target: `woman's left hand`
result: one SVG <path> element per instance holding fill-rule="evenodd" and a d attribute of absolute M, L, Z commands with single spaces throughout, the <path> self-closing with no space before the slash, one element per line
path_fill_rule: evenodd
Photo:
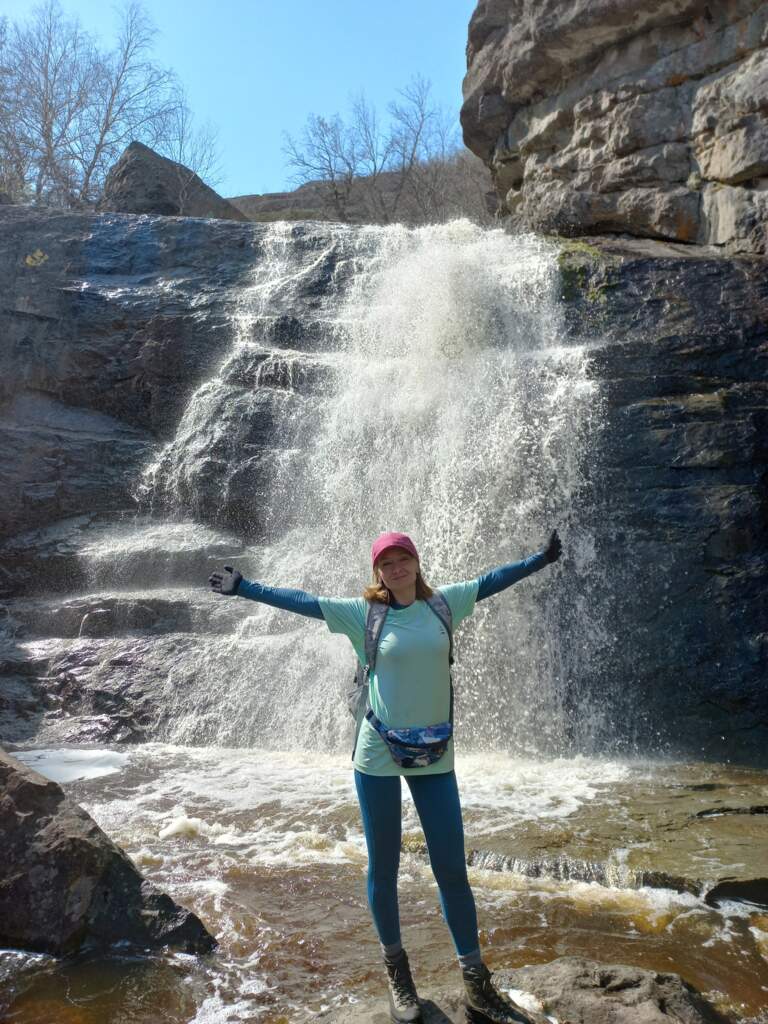
<path fill-rule="evenodd" d="M 546 558 L 548 563 L 554 562 L 560 558 L 562 551 L 562 545 L 556 529 L 551 534 L 546 548 L 543 552 Z"/>

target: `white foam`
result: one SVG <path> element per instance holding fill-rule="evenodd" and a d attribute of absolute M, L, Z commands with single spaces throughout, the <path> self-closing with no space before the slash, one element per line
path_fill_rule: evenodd
<path fill-rule="evenodd" d="M 92 779 L 120 772 L 128 762 L 130 755 L 112 750 L 96 749 L 75 749 L 68 748 L 26 751 L 14 751 L 13 756 L 45 777 L 60 784 L 83 779 Z"/>
<path fill-rule="evenodd" d="M 253 862 L 272 864 L 288 859 L 296 863 L 346 863 L 358 865 L 365 860 L 365 846 L 348 758 L 315 753 L 310 761 L 303 755 L 284 752 L 169 747 L 152 745 L 135 749 L 132 755 L 139 770 L 147 761 L 163 764 L 149 782 L 140 782 L 129 799 L 120 797 L 87 805 L 90 813 L 111 836 L 139 853 L 146 848 L 158 856 L 173 856 L 173 848 L 192 841 L 240 851 Z M 468 835 L 505 833 L 523 821 L 566 818 L 606 791 L 613 782 L 627 780 L 632 770 L 625 765 L 579 758 L 538 763 L 504 756 L 468 755 L 456 759 Z M 403 786 L 404 829 L 420 833 L 419 822 L 407 787 Z"/>
<path fill-rule="evenodd" d="M 206 997 L 197 1009 L 194 1017 L 190 1019 L 189 1024 L 230 1024 L 234 1021 L 246 1021 L 253 1020 L 254 1007 L 252 1002 L 245 1000 L 235 1001 L 225 1000 L 217 993 Z"/>
<path fill-rule="evenodd" d="M 212 829 L 210 825 L 199 818 L 189 817 L 183 814 L 173 818 L 164 828 L 159 831 L 158 836 L 161 839 L 166 839 L 170 837 L 177 836 L 197 837 L 203 835 L 211 835 Z"/>
<path fill-rule="evenodd" d="M 162 867 L 165 861 L 165 856 L 155 853 L 146 847 L 142 847 L 132 855 L 132 859 L 137 867 L 147 869 L 158 869 Z"/>
<path fill-rule="evenodd" d="M 491 755 L 475 754 L 463 755 L 457 762 L 457 771 L 462 797 L 462 807 L 470 820 L 474 831 L 490 834 L 507 830 L 518 821 L 567 818 L 618 783 L 628 781 L 634 770 L 625 763 L 577 757 L 569 759 L 531 760 L 514 758 L 508 755 L 495 753 Z"/>

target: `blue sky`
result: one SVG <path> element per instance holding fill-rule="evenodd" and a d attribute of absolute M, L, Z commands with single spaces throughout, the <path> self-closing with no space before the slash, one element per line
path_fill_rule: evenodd
<path fill-rule="evenodd" d="M 144 3 L 158 31 L 154 58 L 180 75 L 197 120 L 213 122 L 219 129 L 223 176 L 217 190 L 224 195 L 279 191 L 292 187 L 282 152 L 283 132 L 299 135 L 308 114 L 344 113 L 349 95 L 362 90 L 381 111 L 416 72 L 431 81 L 436 101 L 459 116 L 468 22 L 477 0 L 386 0 L 381 4 L 358 0 L 207 0 L 152 0 Z M 114 38 L 118 8 L 96 0 L 61 0 L 61 7 L 106 44 Z M 36 4 L 30 0 L 0 0 L 0 13 L 12 21 L 25 19 Z"/>

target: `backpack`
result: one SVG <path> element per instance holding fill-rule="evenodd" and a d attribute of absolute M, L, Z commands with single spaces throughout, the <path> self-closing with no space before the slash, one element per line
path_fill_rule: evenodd
<path fill-rule="evenodd" d="M 365 665 L 358 663 L 355 674 L 353 687 L 347 694 L 346 700 L 348 709 L 355 721 L 355 740 L 352 753 L 353 760 L 358 736 L 363 721 L 369 708 L 369 689 L 370 677 L 375 668 L 378 646 L 386 617 L 390 606 L 380 602 L 370 602 L 367 611 L 365 629 Z M 454 664 L 453 652 L 452 614 L 449 604 L 440 591 L 435 591 L 426 601 L 429 607 L 446 629 L 449 640 L 449 667 Z M 453 686 L 450 678 L 450 721 L 453 722 Z"/>

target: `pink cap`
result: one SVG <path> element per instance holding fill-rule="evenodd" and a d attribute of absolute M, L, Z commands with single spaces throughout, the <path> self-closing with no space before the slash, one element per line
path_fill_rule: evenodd
<path fill-rule="evenodd" d="M 413 542 L 407 535 L 397 532 L 387 532 L 381 534 L 373 543 L 371 552 L 372 558 L 372 564 L 375 566 L 377 560 L 385 550 L 395 547 L 404 549 L 414 557 L 418 559 L 418 554 L 415 546 Z"/>

